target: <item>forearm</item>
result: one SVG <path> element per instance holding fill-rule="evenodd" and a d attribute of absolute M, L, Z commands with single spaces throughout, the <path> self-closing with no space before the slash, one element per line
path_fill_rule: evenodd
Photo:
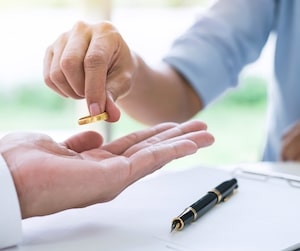
<path fill-rule="evenodd" d="M 145 63 L 141 57 L 137 56 L 137 67 L 130 90 L 129 90 L 128 94 L 118 100 L 118 104 L 124 109 L 126 113 L 143 123 L 148 124 L 154 124 L 166 121 L 182 122 L 189 119 L 201 109 L 201 101 L 190 86 L 179 74 L 166 64 L 162 64 L 155 68 L 152 68 Z"/>

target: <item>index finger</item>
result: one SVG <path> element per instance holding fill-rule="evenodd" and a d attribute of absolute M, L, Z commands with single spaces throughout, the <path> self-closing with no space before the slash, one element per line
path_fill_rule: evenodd
<path fill-rule="evenodd" d="M 67 42 L 61 56 L 59 64 L 70 86 L 73 90 L 78 96 L 83 98 L 85 94 L 84 92 L 85 88 L 84 86 L 85 74 L 83 67 L 83 62 L 90 43 L 91 35 L 90 27 L 86 24 L 82 22 L 78 22 L 73 28 L 70 34 Z"/>
<path fill-rule="evenodd" d="M 85 95 L 90 114 L 90 115 L 94 116 L 101 113 L 105 111 L 106 101 L 106 83 L 108 72 L 113 62 L 113 57 L 116 51 L 116 47 L 114 39 L 114 36 L 110 36 L 115 32 L 112 25 L 108 23 L 104 23 L 100 26 L 95 26 L 92 38 L 84 60 L 85 80 Z"/>

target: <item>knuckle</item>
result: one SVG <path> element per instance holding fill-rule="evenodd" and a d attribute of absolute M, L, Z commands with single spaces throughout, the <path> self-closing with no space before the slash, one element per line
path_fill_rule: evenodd
<path fill-rule="evenodd" d="M 98 67 L 99 65 L 103 65 L 105 62 L 104 57 L 104 53 L 100 51 L 96 52 L 98 53 L 91 53 L 87 55 L 86 56 L 84 59 L 84 68 L 90 69 L 94 69 Z"/>
<path fill-rule="evenodd" d="M 96 32 L 96 34 L 101 34 L 100 36 L 96 37 L 96 40 L 102 40 L 103 38 L 103 36 L 108 37 L 109 37 L 111 43 L 118 44 L 118 41 L 122 41 L 122 37 L 115 26 L 109 21 L 104 21 L 98 25 L 97 25 L 93 28 Z"/>
<path fill-rule="evenodd" d="M 102 31 L 107 31 L 116 30 L 115 26 L 109 21 L 106 21 L 106 20 L 102 22 L 96 27 Z"/>
<path fill-rule="evenodd" d="M 80 59 L 75 55 L 67 55 L 63 57 L 60 62 L 60 66 L 63 72 L 73 72 L 77 70 L 80 66 Z"/>
<path fill-rule="evenodd" d="M 57 83 L 61 83 L 64 82 L 64 76 L 61 70 L 60 69 L 56 69 L 52 71 L 51 70 L 49 77 L 49 79 L 53 82 Z"/>
<path fill-rule="evenodd" d="M 79 21 L 75 23 L 73 27 L 73 30 L 76 31 L 82 31 L 82 30 L 87 28 L 89 26 L 83 21 Z"/>

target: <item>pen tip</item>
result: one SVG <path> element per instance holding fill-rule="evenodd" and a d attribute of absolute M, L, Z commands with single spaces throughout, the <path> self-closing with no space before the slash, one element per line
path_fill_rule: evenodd
<path fill-rule="evenodd" d="M 171 226 L 171 231 L 169 232 L 173 232 L 176 227 L 176 223 L 174 221 Z"/>
<path fill-rule="evenodd" d="M 180 223 L 176 222 L 178 221 L 173 221 L 171 227 L 171 231 L 169 232 L 173 232 L 174 230 L 178 230 L 180 227 Z"/>

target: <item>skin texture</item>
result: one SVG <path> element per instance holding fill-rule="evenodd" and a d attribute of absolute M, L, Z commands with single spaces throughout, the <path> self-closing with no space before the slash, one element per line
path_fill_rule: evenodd
<path fill-rule="evenodd" d="M 192 121 L 181 124 L 171 123 L 165 123 L 140 131 L 130 134 L 104 145 L 102 136 L 95 132 L 89 131 L 75 135 L 61 143 L 54 142 L 48 135 L 29 133 L 9 134 L 0 140 L 0 152 L 4 158 L 12 175 L 18 195 L 21 210 L 22 218 L 46 215 L 72 208 L 78 208 L 112 200 L 127 187 L 136 181 L 160 168 L 167 163 L 175 159 L 194 153 L 200 148 L 211 145 L 214 140 L 213 136 L 206 131 L 206 125 L 199 121 Z"/>

